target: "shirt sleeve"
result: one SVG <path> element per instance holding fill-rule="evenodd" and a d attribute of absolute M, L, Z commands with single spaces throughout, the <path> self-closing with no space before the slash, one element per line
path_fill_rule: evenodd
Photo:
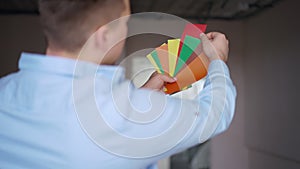
<path fill-rule="evenodd" d="M 193 146 L 204 142 L 227 129 L 232 121 L 234 115 L 236 99 L 236 89 L 230 77 L 229 70 L 227 66 L 222 60 L 217 60 L 212 62 L 209 66 L 207 79 L 203 89 L 195 100 L 190 102 L 198 107 L 196 112 L 193 108 L 186 108 L 187 110 L 191 109 L 191 112 L 182 112 L 188 114 L 194 112 L 197 117 L 192 128 L 185 137 L 174 147 L 168 151 L 156 157 L 157 160 L 174 154 L 184 150 Z M 189 103 L 182 106 L 191 106 Z"/>
<path fill-rule="evenodd" d="M 219 134 L 227 129 L 231 123 L 234 115 L 236 99 L 236 89 L 230 77 L 229 70 L 227 66 L 223 61 L 219 60 L 214 60 L 209 66 L 207 79 L 204 86 L 203 90 L 199 94 L 195 101 L 198 103 L 198 117 L 192 131 L 187 135 L 185 139 L 181 142 L 174 148 L 174 152 L 178 152 L 197 144 L 202 143 L 206 141 L 216 135 Z"/>
<path fill-rule="evenodd" d="M 112 87 L 112 101 L 107 101 L 110 99 L 104 99 L 102 105 L 104 110 L 102 115 L 105 120 L 115 132 L 119 133 L 117 137 L 115 134 L 110 134 L 104 139 L 111 139 L 106 142 L 113 144 L 109 147 L 122 147 L 122 152 L 118 149 L 110 150 L 114 153 L 127 158 L 139 159 L 139 163 L 150 164 L 160 159 L 174 154 L 193 146 L 203 142 L 224 131 L 228 128 L 233 118 L 235 108 L 236 94 L 236 90 L 230 77 L 229 69 L 223 61 L 219 60 L 215 60 L 210 63 L 204 88 L 194 100 L 188 100 L 167 96 L 163 93 L 149 90 L 135 88 L 130 82 L 126 81 Z"/>
<path fill-rule="evenodd" d="M 236 89 L 230 77 L 229 70 L 227 66 L 224 62 L 220 60 L 216 60 L 211 63 L 209 67 L 207 80 L 204 87 L 203 91 L 201 91 L 199 97 L 197 98 L 199 102 L 200 107 L 199 108 L 199 112 L 207 113 L 205 120 L 201 122 L 205 124 L 199 138 L 199 142 L 201 143 L 218 134 L 222 132 L 228 128 L 233 118 L 235 108 L 236 98 Z"/>

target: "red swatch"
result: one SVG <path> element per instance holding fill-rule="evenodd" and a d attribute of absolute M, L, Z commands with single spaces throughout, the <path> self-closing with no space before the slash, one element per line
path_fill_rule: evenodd
<path fill-rule="evenodd" d="M 185 27 L 185 28 L 181 37 L 178 53 L 178 57 L 180 54 L 180 53 L 184 40 L 185 36 L 188 35 L 196 38 L 200 38 L 200 34 L 205 32 L 206 30 L 207 25 L 205 24 L 187 24 Z"/>

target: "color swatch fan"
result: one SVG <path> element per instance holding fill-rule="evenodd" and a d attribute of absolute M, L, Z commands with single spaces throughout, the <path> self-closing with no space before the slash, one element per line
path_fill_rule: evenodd
<path fill-rule="evenodd" d="M 158 73 L 170 75 L 172 77 L 176 77 L 177 81 L 174 83 L 169 83 L 165 84 L 165 93 L 170 94 L 176 93 L 189 87 L 193 83 L 205 77 L 207 73 L 207 69 L 208 61 L 202 51 L 202 46 L 200 38 L 200 34 L 206 30 L 206 25 L 200 24 L 187 24 L 181 37 L 181 39 L 172 39 L 168 40 L 168 42 L 163 44 L 150 53 L 147 57 L 155 68 Z"/>

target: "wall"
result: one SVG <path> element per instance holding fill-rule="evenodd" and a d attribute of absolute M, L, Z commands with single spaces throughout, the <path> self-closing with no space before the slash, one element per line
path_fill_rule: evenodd
<path fill-rule="evenodd" d="M 212 139 L 211 146 L 211 169 L 247 169 L 248 161 L 248 151 L 246 147 L 245 140 L 245 133 L 244 129 L 245 119 L 245 86 L 244 79 L 245 81 L 244 70 L 244 58 L 245 26 L 245 21 L 210 21 L 209 24 L 208 31 L 217 31 L 225 33 L 227 37 L 230 41 L 230 51 L 228 63 L 229 67 L 231 71 L 231 76 L 236 86 L 238 94 L 237 101 L 235 116 L 231 125 L 227 131 L 219 135 Z"/>
<path fill-rule="evenodd" d="M 43 52 L 45 48 L 45 43 L 43 34 L 40 27 L 39 20 L 38 16 L 24 15 L 0 15 L 0 21 L 1 25 L 0 32 L 0 49 L 1 53 L 0 62 L 0 77 L 9 73 L 17 70 L 17 63 L 20 55 L 22 51 L 31 52 Z"/>
<path fill-rule="evenodd" d="M 300 117 L 297 107 L 297 103 L 299 94 L 299 77 L 298 73 L 300 61 L 298 54 L 299 52 L 300 23 L 298 21 L 300 1 L 291 0 L 287 0 L 279 3 L 274 7 L 242 23 L 232 22 L 212 22 L 211 26 L 215 24 L 217 28 L 227 33 L 231 41 L 231 52 L 229 64 L 231 68 L 233 78 L 237 85 L 238 93 L 237 108 L 236 115 L 232 124 L 228 131 L 218 136 L 212 140 L 212 151 L 211 160 L 213 169 L 259 169 L 300 168 L 300 137 L 299 133 L 300 129 L 299 121 Z"/>
<path fill-rule="evenodd" d="M 300 22 L 298 21 L 300 1 L 291 0 L 281 1 L 277 7 L 262 14 L 248 21 L 246 28 L 245 72 L 246 96 L 245 100 L 246 104 L 246 142 L 249 149 L 249 164 L 250 168 L 262 169 L 265 168 L 300 168 L 300 137 L 299 133 L 300 129 L 298 104 L 300 91 L 299 67 L 300 61 L 299 53 L 300 45 L 299 41 L 300 35 Z"/>

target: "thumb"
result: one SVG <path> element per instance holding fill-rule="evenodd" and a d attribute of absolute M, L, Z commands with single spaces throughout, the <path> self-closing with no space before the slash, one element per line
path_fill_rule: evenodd
<path fill-rule="evenodd" d="M 162 74 L 158 77 L 163 81 L 169 83 L 174 83 L 176 80 L 176 78 L 173 78 L 167 75 L 162 75 Z"/>
<path fill-rule="evenodd" d="M 210 41 L 205 33 L 201 33 L 200 36 L 201 42 L 202 40 L 203 45 L 207 45 L 205 44 L 209 43 L 209 41 Z"/>
<path fill-rule="evenodd" d="M 211 60 L 215 57 L 216 57 L 216 54 L 215 49 L 211 42 L 211 41 L 207 35 L 203 33 L 201 33 L 200 36 L 200 38 L 202 42 L 203 51 L 207 57 Z M 210 34 L 209 36 L 211 36 Z"/>

